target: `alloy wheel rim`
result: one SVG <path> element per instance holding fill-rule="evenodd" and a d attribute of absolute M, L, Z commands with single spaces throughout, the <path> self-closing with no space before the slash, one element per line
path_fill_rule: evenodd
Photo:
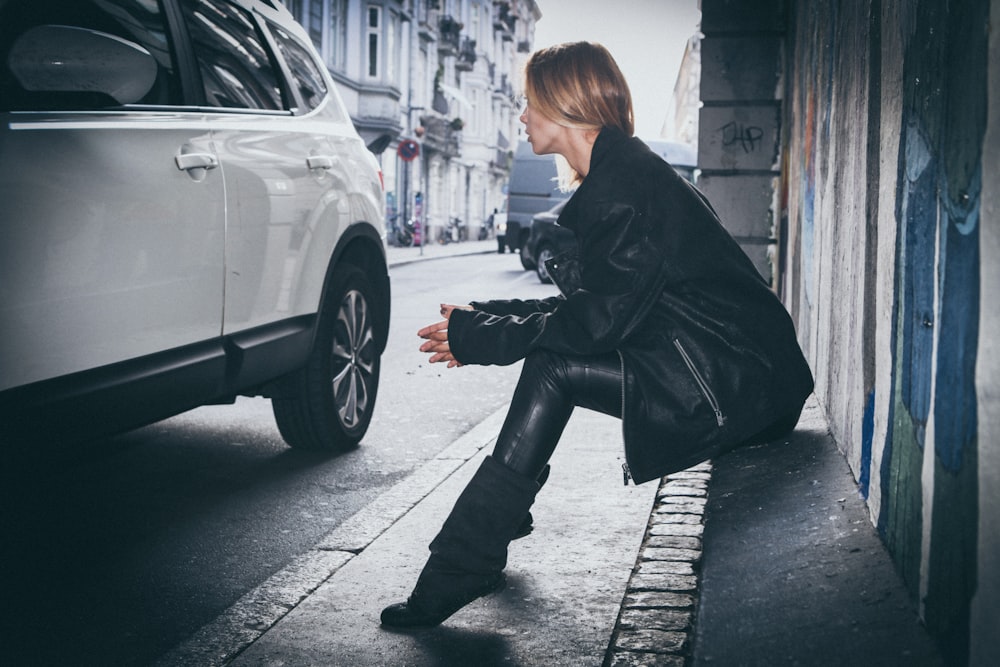
<path fill-rule="evenodd" d="M 374 352 L 374 334 L 367 300 L 359 290 L 350 290 L 345 294 L 338 310 L 333 339 L 332 372 L 331 380 L 336 413 L 342 425 L 348 429 L 356 427 L 366 415 L 371 398 L 371 385 L 374 372 L 375 357 Z"/>

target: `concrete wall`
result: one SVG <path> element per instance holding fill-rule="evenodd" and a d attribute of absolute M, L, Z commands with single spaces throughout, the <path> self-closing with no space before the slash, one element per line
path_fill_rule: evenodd
<path fill-rule="evenodd" d="M 988 99 L 988 126 L 983 148 L 982 173 L 988 176 L 983 181 L 980 232 L 980 326 L 976 373 L 979 447 L 979 537 L 977 578 L 971 613 L 971 664 L 977 666 L 1000 665 L 1000 573 L 1000 450 L 1000 313 L 1000 181 L 1000 114 L 995 110 L 1000 109 L 1000 0 L 992 0 L 990 11 L 991 23 L 987 81 Z"/>
<path fill-rule="evenodd" d="M 703 105 L 699 114 L 698 165 L 701 171 L 697 185 L 712 202 L 724 223 L 767 280 L 774 281 L 773 259 L 776 242 L 774 224 L 775 195 L 779 166 L 781 91 L 781 38 L 785 17 L 777 3 L 759 3 L 764 11 L 754 11 L 753 3 L 720 2 L 716 3 L 703 2 L 701 28 L 704 35 L 700 48 L 701 70 L 700 98 Z"/>
<path fill-rule="evenodd" d="M 745 213 L 733 230 L 768 219 L 774 243 L 774 286 L 791 311 L 816 378 L 816 394 L 870 508 L 871 516 L 920 608 L 924 622 L 958 664 L 1000 664 L 1000 587 L 996 564 L 1000 554 L 1000 347 L 997 342 L 1000 247 L 1000 129 L 995 111 L 999 93 L 997 44 L 998 0 L 986 0 L 863 0 L 852 4 L 831 0 L 790 0 L 783 15 L 774 12 L 785 4 L 765 1 L 703 0 L 701 163 L 709 196 L 731 214 Z M 751 164 L 718 131 L 729 123 L 762 128 L 760 151 L 776 158 L 770 170 L 763 160 Z M 774 99 L 759 99 L 772 80 L 781 81 Z"/>

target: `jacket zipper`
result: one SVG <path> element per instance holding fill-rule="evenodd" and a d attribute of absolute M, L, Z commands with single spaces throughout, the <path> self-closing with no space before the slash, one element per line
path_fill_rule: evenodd
<path fill-rule="evenodd" d="M 726 420 L 716 399 L 710 388 L 697 369 L 681 343 L 679 339 L 674 339 L 674 345 L 682 357 L 686 366 L 694 378 L 705 398 L 714 412 L 719 427 L 724 426 Z"/>
<path fill-rule="evenodd" d="M 621 372 L 621 410 L 623 457 L 626 460 L 622 463 L 623 483 L 627 487 L 631 478 L 631 474 L 627 459 L 627 452 L 625 448 L 625 367 L 624 358 L 620 350 L 616 350 L 619 357 Z"/>

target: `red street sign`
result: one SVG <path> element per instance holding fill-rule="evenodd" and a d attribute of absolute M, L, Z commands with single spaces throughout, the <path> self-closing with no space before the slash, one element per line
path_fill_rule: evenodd
<path fill-rule="evenodd" d="M 419 154 L 419 146 L 414 140 L 406 140 L 399 143 L 397 151 L 399 157 L 403 160 L 407 162 L 414 160 Z"/>

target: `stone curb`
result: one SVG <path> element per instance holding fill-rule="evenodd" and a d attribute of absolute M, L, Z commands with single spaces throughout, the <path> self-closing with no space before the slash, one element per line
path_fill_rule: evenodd
<path fill-rule="evenodd" d="M 705 510 L 712 467 L 709 461 L 686 470 L 664 477 L 657 493 L 645 534 L 627 589 L 603 665 L 607 667 L 683 667 L 691 654 L 701 560 Z"/>

